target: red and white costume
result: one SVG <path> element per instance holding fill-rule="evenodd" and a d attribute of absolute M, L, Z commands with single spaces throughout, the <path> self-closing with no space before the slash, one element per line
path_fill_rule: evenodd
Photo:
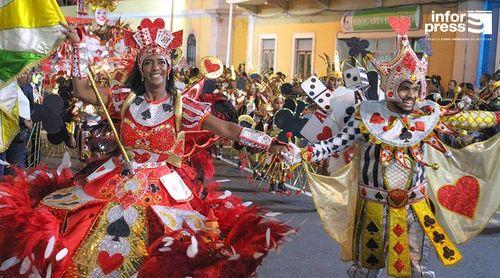
<path fill-rule="evenodd" d="M 19 172 L 16 177 L 5 177 L 0 186 L 0 277 L 27 277 L 33 275 L 60 277 L 162 277 L 239 277 L 252 275 L 268 251 L 276 247 L 291 228 L 266 216 L 260 208 L 246 206 L 237 198 L 228 194 L 222 195 L 214 191 L 212 185 L 205 190 L 195 171 L 181 159 L 184 152 L 184 137 L 179 135 L 199 131 L 205 117 L 210 111 L 210 104 L 198 102 L 186 97 L 182 99 L 180 130 L 176 129 L 175 102 L 173 95 L 153 103 L 140 94 L 124 109 L 120 127 L 120 133 L 124 147 L 135 154 L 131 166 L 125 167 L 120 157 L 111 158 L 89 176 L 73 179 L 70 170 Z M 112 94 L 112 106 L 118 113 L 122 108 L 123 96 Z"/>

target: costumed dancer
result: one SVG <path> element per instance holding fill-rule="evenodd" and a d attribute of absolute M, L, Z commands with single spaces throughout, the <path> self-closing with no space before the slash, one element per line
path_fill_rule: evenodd
<path fill-rule="evenodd" d="M 196 134 L 205 130 L 248 146 L 275 153 L 286 149 L 285 145 L 262 133 L 221 120 L 211 115 L 209 105 L 175 93 L 171 57 L 172 47 L 181 40 L 165 29 L 161 18 L 152 22 L 146 19 L 141 22 L 139 30 L 132 36 L 139 49 L 126 98 L 121 98 L 123 94 L 112 94 L 108 88 L 89 86 L 87 78 L 93 80 L 87 73 L 85 42 L 81 42 L 76 30 L 66 25 L 63 32 L 74 44 L 72 72 L 75 96 L 89 103 L 98 104 L 99 97 L 121 116 L 120 133 L 124 147 L 135 156 L 128 164 L 127 152 L 105 162 L 94 172 L 82 179 L 72 180 L 70 169 L 61 167 L 49 172 L 38 170 L 27 174 L 20 171 L 16 177 L 6 177 L 0 184 L 0 276 L 27 277 L 31 275 L 62 277 L 76 276 L 95 277 L 159 277 L 219 277 L 252 276 L 268 251 L 274 249 L 291 230 L 288 226 L 268 217 L 257 207 L 246 207 L 237 197 L 219 194 L 210 188 L 204 189 L 195 172 L 183 161 L 185 148 L 191 140 L 198 144 Z"/>
<path fill-rule="evenodd" d="M 500 120 L 499 112 L 449 110 L 430 100 L 423 100 L 426 94 L 425 77 L 427 66 L 426 56 L 420 60 L 411 48 L 406 33 L 409 28 L 409 20 L 405 17 L 390 17 L 389 22 L 398 34 L 398 53 L 390 62 L 381 62 L 368 55 L 382 77 L 381 89 L 385 92 L 386 100 L 376 101 L 369 100 L 361 103 L 357 110 L 340 133 L 329 139 L 315 144 L 300 152 L 298 148 L 288 154 L 287 160 L 293 161 L 308 160 L 313 162 L 323 160 L 355 143 L 359 146 L 360 152 L 349 166 L 340 169 L 331 177 L 324 177 L 307 172 L 307 175 L 316 206 L 327 232 L 342 245 L 342 259 L 355 262 L 348 270 L 349 277 L 379 277 L 382 268 L 386 268 L 390 277 L 435 277 L 435 273 L 428 269 L 428 257 L 431 243 L 440 261 L 446 266 L 454 265 L 463 258 L 453 241 L 460 243 L 478 234 L 498 207 L 498 197 L 494 193 L 498 170 L 488 153 L 498 149 L 498 137 L 475 149 L 467 149 L 468 155 L 458 155 L 459 150 L 448 150 L 440 141 L 436 133 L 459 135 L 466 131 L 496 126 Z M 446 184 L 446 179 L 458 177 L 455 188 Z M 466 165 L 471 160 L 481 163 L 476 170 Z M 489 155 L 491 160 L 482 160 L 471 153 L 481 156 Z M 436 154 L 436 150 L 443 153 L 447 160 Z M 488 194 L 479 196 L 479 188 Z M 465 225 L 460 235 L 460 225 Z M 446 169 L 438 173 L 440 166 Z M 435 210 L 431 205 L 432 198 Z M 424 152 L 429 156 L 425 159 Z"/>
<path fill-rule="evenodd" d="M 322 58 L 325 63 L 327 68 L 327 72 L 325 78 L 326 87 L 330 90 L 333 91 L 338 88 L 342 86 L 343 86 L 343 79 L 341 67 L 340 65 L 339 54 L 337 50 L 335 50 L 334 55 L 334 62 L 332 65 L 330 58 L 327 54 L 323 54 L 324 56 L 325 57 L 321 56 L 319 57 Z"/>

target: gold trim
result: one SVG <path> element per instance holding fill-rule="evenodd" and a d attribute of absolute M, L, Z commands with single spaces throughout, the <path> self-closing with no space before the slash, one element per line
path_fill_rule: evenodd
<path fill-rule="evenodd" d="M 125 117 L 126 112 L 128 108 L 135 99 L 137 95 L 136 95 L 132 90 L 124 101 L 122 105 L 120 113 L 121 119 L 124 119 Z"/>
<path fill-rule="evenodd" d="M 176 131 L 179 132 L 180 132 L 181 128 L 182 114 L 183 114 L 182 107 L 182 99 L 183 97 L 181 92 L 177 92 L 177 93 L 174 106 L 175 123 Z"/>
<path fill-rule="evenodd" d="M 74 256 L 72 265 L 65 271 L 65 275 L 75 275 L 79 277 L 88 277 L 94 269 L 99 268 L 98 256 L 100 252 L 99 247 L 100 243 L 106 235 L 106 231 L 109 224 L 107 217 L 110 209 L 119 203 L 110 202 L 100 211 L 96 221 L 88 231 L 83 239 L 81 244 L 76 251 Z M 130 253 L 125 255 L 123 263 L 115 270 L 123 277 L 129 277 L 138 271 L 142 264 L 143 260 L 148 254 L 147 250 L 148 242 L 148 230 L 146 212 L 146 207 L 142 206 L 133 206 L 139 213 L 136 221 L 130 226 L 130 236 L 120 240 L 128 242 L 130 249 Z"/>

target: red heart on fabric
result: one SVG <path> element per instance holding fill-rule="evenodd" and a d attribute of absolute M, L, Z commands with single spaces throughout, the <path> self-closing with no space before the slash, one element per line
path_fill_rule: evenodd
<path fill-rule="evenodd" d="M 375 113 L 371 116 L 370 121 L 370 123 L 373 123 L 380 124 L 385 122 L 385 120 L 379 113 Z"/>
<path fill-rule="evenodd" d="M 406 34 L 410 27 L 411 23 L 408 17 L 404 16 L 399 17 L 395 16 L 391 16 L 390 18 L 389 16 L 388 22 L 396 33 L 402 36 Z"/>
<path fill-rule="evenodd" d="M 461 215 L 468 217 L 473 219 L 475 211 L 478 201 L 480 188 L 479 185 L 479 181 L 475 177 L 471 176 L 463 176 L 453 185 L 445 185 L 440 188 L 437 193 L 439 203 L 446 208 Z"/>
<path fill-rule="evenodd" d="M 102 165 L 98 168 L 97 168 L 95 172 L 100 172 L 105 170 L 105 166 L 103 165 Z"/>
<path fill-rule="evenodd" d="M 107 275 L 119 267 L 123 263 L 124 259 L 124 257 L 120 254 L 115 254 L 111 257 L 108 252 L 102 251 L 98 254 L 98 262 L 100 266 L 103 271 L 103 273 Z"/>
<path fill-rule="evenodd" d="M 220 65 L 213 63 L 208 59 L 204 60 L 204 65 L 208 73 L 211 73 L 216 71 L 220 69 Z"/>
<path fill-rule="evenodd" d="M 324 127 L 323 128 L 322 133 L 318 134 L 317 137 L 318 140 L 325 140 L 331 138 L 333 134 L 332 133 L 332 129 L 326 126 Z"/>
<path fill-rule="evenodd" d="M 149 160 L 151 156 L 149 153 L 145 153 L 139 154 L 138 152 L 134 151 L 134 159 L 136 162 L 143 163 Z"/>
<path fill-rule="evenodd" d="M 388 204 L 394 207 L 401 207 L 407 204 L 408 200 L 408 195 L 406 191 L 401 189 L 392 189 L 394 190 L 390 190 L 388 196 Z"/>

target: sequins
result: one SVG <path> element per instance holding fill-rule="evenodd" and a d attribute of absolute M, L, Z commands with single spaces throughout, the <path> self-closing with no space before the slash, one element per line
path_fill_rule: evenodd
<path fill-rule="evenodd" d="M 407 52 L 403 59 L 402 63 L 404 67 L 411 71 L 412 72 L 414 72 L 416 68 L 416 62 L 414 58 L 412 56 L 410 52 Z"/>
<path fill-rule="evenodd" d="M 148 244 L 146 223 L 147 219 L 145 215 L 145 207 L 130 207 L 124 210 L 115 203 L 108 203 L 106 207 L 100 212 L 100 215 L 87 233 L 81 245 L 75 252 L 72 265 L 64 272 L 70 276 L 95 277 L 130 277 L 139 270 L 145 256 L 147 256 L 147 248 Z M 107 230 L 110 224 L 108 219 L 120 219 L 121 216 L 127 223 L 130 233 L 126 238 L 118 237 L 118 241 L 113 240 L 114 236 L 108 235 Z"/>
<path fill-rule="evenodd" d="M 473 219 L 479 196 L 480 191 L 479 182 L 475 177 L 471 176 L 463 176 L 453 185 L 445 185 L 441 187 L 438 191 L 438 202 L 446 208 L 459 214 L 467 217 Z"/>
<path fill-rule="evenodd" d="M 137 96 L 133 103 L 129 107 L 129 111 L 134 121 L 141 125 L 151 127 L 156 126 L 164 122 L 173 116 L 173 112 L 172 109 L 165 111 L 163 104 L 173 106 L 173 98 L 171 97 L 162 101 L 158 103 L 150 103 L 144 100 L 144 96 Z"/>
<path fill-rule="evenodd" d="M 173 123 L 173 117 L 168 122 L 152 128 L 133 126 L 133 121 L 126 117 L 122 122 L 122 127 L 121 129 L 124 145 L 130 148 L 148 150 L 160 154 L 166 154 L 173 147 L 175 140 L 175 131 L 171 124 Z M 147 161 L 137 161 L 141 163 L 146 162 Z"/>

